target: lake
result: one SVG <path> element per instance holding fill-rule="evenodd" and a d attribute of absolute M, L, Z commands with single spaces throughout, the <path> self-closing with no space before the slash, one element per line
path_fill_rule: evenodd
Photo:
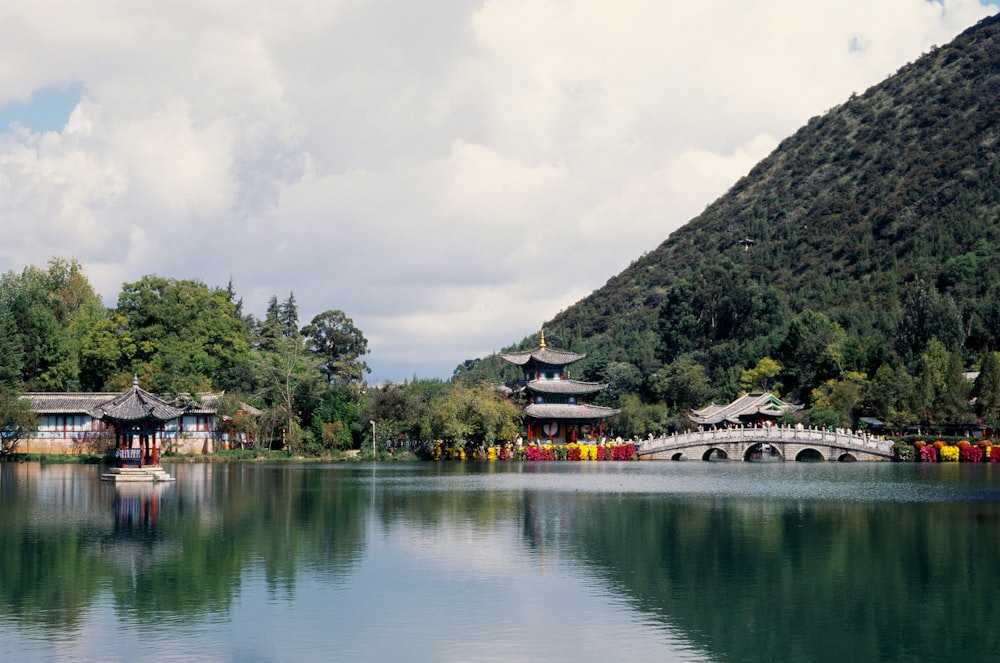
<path fill-rule="evenodd" d="M 0 659 L 7 661 L 754 661 L 986 661 L 1000 658 L 1000 468 L 989 464 L 659 462 L 616 462 L 300 464 L 165 464 L 177 483 L 119 487 L 99 481 L 100 467 L 0 463 Z"/>

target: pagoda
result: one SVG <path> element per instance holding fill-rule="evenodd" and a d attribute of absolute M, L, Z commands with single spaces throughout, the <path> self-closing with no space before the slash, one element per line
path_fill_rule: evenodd
<path fill-rule="evenodd" d="M 607 385 L 568 379 L 566 370 L 567 366 L 585 357 L 587 355 L 547 348 L 543 329 L 539 347 L 535 350 L 500 354 L 501 358 L 522 368 L 524 377 L 519 383 L 528 396 L 528 403 L 525 409 L 528 442 L 536 438 L 558 443 L 577 442 L 588 438 L 595 442 L 603 433 L 603 420 L 618 414 L 621 410 L 587 404 L 587 397 L 603 390 Z"/>
<path fill-rule="evenodd" d="M 181 416 L 185 411 L 138 387 L 138 376 L 134 376 L 132 388 L 90 411 L 91 416 L 113 427 L 115 431 L 115 447 L 107 452 L 113 467 L 101 476 L 103 481 L 170 481 L 174 480 L 159 466 L 159 450 L 157 444 L 157 432 L 161 433 L 166 422 Z"/>

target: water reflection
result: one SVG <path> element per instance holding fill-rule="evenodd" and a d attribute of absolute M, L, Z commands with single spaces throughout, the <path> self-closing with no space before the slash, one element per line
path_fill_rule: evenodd
<path fill-rule="evenodd" d="M 464 464 L 286 466 L 202 465 L 170 467 L 176 484 L 115 485 L 100 482 L 96 468 L 0 464 L 0 643 L 0 653 L 22 658 L 157 658 L 160 645 L 179 657 L 211 651 L 223 658 L 325 660 L 335 642 L 346 658 L 557 660 L 654 657 L 676 660 L 984 660 L 1000 646 L 992 621 L 997 602 L 994 567 L 1000 551 L 1000 517 L 993 468 L 927 467 L 874 464 L 790 466 L 704 463 Z M 84 632 L 123 629 L 120 634 L 133 656 L 95 640 L 81 645 Z"/>

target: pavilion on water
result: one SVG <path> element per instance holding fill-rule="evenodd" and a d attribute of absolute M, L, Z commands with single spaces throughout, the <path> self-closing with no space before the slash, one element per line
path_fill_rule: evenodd
<path fill-rule="evenodd" d="M 159 449 L 157 443 L 157 435 L 162 432 L 165 423 L 181 416 L 185 411 L 138 387 L 138 378 L 134 376 L 132 388 L 108 401 L 97 406 L 90 413 L 93 418 L 101 420 L 115 429 L 115 446 L 107 453 L 112 466 L 108 473 L 102 474 L 102 480 L 125 481 L 170 481 L 174 480 L 159 465 Z"/>
<path fill-rule="evenodd" d="M 583 358 L 587 355 L 547 348 L 543 329 L 539 347 L 535 350 L 500 354 L 501 358 L 522 368 L 523 378 L 519 383 L 528 396 L 528 403 L 525 409 L 528 442 L 536 438 L 558 443 L 591 441 L 596 443 L 603 434 L 603 421 L 619 413 L 619 409 L 591 405 L 585 401 L 590 395 L 600 392 L 607 385 L 568 379 L 565 367 Z"/>

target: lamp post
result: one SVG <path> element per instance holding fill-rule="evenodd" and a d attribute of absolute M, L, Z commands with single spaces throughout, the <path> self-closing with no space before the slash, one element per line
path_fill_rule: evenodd
<path fill-rule="evenodd" d="M 375 421 L 370 419 L 370 423 L 372 427 L 372 441 L 373 457 L 373 461 L 376 460 L 376 453 L 375 430 Z"/>

